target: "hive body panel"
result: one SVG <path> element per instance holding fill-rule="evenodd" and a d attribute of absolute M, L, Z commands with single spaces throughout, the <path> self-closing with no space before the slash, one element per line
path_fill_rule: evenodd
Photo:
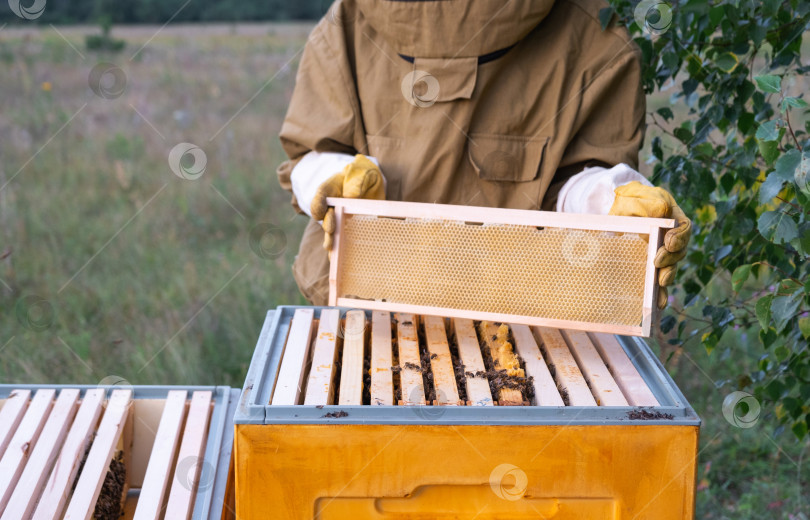
<path fill-rule="evenodd" d="M 290 342 L 287 332 L 296 308 L 282 307 L 269 316 L 258 345 L 235 420 L 235 473 L 236 517 L 243 519 L 413 519 L 612 519 L 687 520 L 693 518 L 699 420 L 642 340 L 603 341 L 597 349 L 593 336 L 518 325 L 404 313 L 366 313 L 373 330 L 364 339 L 369 356 L 362 365 L 373 372 L 364 378 L 363 404 L 320 406 L 270 404 L 266 387 L 272 386 Z M 371 375 L 389 363 L 396 397 L 392 405 L 381 405 L 375 398 L 375 381 Z M 349 329 L 347 317 L 357 321 L 357 310 L 340 309 L 343 328 Z M 656 404 L 643 410 L 626 404 L 652 398 Z M 380 348 L 391 350 L 380 365 Z M 517 384 L 525 376 L 539 379 Z M 334 309 L 315 307 L 316 314 Z"/>
<path fill-rule="evenodd" d="M 657 520 L 681 520 L 693 518 L 697 426 L 511 426 L 471 425 L 450 427 L 441 425 L 278 425 L 237 425 L 236 440 L 237 517 L 243 520 L 265 519 L 269 515 L 280 520 L 329 519 L 483 518 L 513 519 L 544 518 L 592 520 L 618 519 Z"/>

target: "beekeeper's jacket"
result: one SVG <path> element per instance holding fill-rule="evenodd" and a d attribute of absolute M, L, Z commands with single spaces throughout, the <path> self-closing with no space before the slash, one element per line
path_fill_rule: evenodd
<path fill-rule="evenodd" d="M 636 169 L 644 128 L 645 103 L 640 80 L 640 52 L 623 27 L 601 28 L 597 13 L 608 4 L 600 0 L 458 0 L 430 1 L 346 0 L 338 1 L 312 32 L 303 52 L 290 105 L 279 136 L 289 159 L 277 169 L 282 188 L 292 190 L 291 176 L 300 159 L 310 152 L 362 153 L 376 158 L 386 179 L 386 199 L 395 200 L 527 209 L 553 209 L 559 190 L 571 176 L 592 165 L 611 166 L 624 163 Z M 328 258 L 322 247 L 323 233 L 317 222 L 309 221 L 292 271 L 303 293 L 313 304 L 325 304 L 328 294 Z M 294 195 L 292 204 L 301 211 Z"/>

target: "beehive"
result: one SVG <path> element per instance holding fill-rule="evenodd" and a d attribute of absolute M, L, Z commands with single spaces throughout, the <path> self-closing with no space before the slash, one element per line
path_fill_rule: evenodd
<path fill-rule="evenodd" d="M 699 419 L 642 340 L 605 334 L 410 314 L 312 307 L 282 307 L 268 314 L 246 380 L 235 421 L 235 476 L 237 517 L 245 520 L 269 517 L 284 519 L 427 518 L 692 519 Z M 513 365 L 509 352 L 515 353 L 518 363 Z"/>
<path fill-rule="evenodd" d="M 674 221 L 666 219 L 571 214 L 537 211 L 350 199 L 328 199 L 335 206 L 336 228 L 331 254 L 330 305 L 459 317 L 590 331 L 649 336 L 654 317 L 656 270 L 653 261 L 665 231 L 674 226 Z"/>
<path fill-rule="evenodd" d="M 233 504 L 226 501 L 232 442 L 231 422 L 239 393 L 226 387 L 115 387 L 0 385 L 0 516 L 3 520 L 116 518 L 135 519 L 215 519 L 232 518 Z"/>

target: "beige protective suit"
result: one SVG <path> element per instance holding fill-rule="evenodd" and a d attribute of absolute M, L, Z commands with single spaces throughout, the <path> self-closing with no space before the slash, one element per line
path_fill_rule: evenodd
<path fill-rule="evenodd" d="M 386 199 L 395 200 L 530 209 L 553 209 L 558 191 L 568 178 L 590 165 L 611 166 L 621 163 L 636 167 L 644 129 L 645 102 L 640 79 L 639 51 L 624 28 L 615 26 L 603 31 L 596 15 L 607 4 L 601 0 L 461 0 L 427 1 L 343 0 L 313 30 L 302 57 L 291 102 L 281 132 L 281 142 L 290 159 L 277 168 L 281 187 L 291 190 L 290 175 L 298 160 L 310 151 L 366 154 L 376 157 L 387 180 Z M 317 222 L 311 221 L 306 229 L 292 270 L 303 294 L 315 305 L 325 304 L 328 296 L 328 258 L 322 247 L 323 233 Z"/>

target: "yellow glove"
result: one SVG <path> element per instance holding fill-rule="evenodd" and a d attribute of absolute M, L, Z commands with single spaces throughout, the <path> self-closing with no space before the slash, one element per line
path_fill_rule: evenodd
<path fill-rule="evenodd" d="M 662 188 L 645 186 L 636 180 L 615 189 L 616 198 L 609 212 L 612 215 L 649 217 L 658 218 L 673 218 L 678 226 L 670 230 L 665 234 L 663 246 L 658 250 L 654 261 L 655 267 L 659 268 L 659 290 L 657 302 L 659 308 L 663 309 L 667 302 L 667 291 L 666 287 L 672 284 L 677 270 L 677 264 L 686 254 L 686 250 L 691 234 L 692 223 L 677 204 L 671 194 Z"/>
<path fill-rule="evenodd" d="M 334 214 L 334 208 L 328 207 L 326 199 L 330 197 L 358 198 L 384 200 L 385 194 L 384 179 L 379 169 L 372 161 L 362 154 L 357 154 L 352 162 L 345 166 L 342 172 L 336 174 L 328 179 L 319 186 L 313 199 L 310 208 L 312 217 L 316 220 L 322 220 L 322 225 L 325 233 L 323 247 L 329 251 L 331 247 L 336 224 Z"/>

